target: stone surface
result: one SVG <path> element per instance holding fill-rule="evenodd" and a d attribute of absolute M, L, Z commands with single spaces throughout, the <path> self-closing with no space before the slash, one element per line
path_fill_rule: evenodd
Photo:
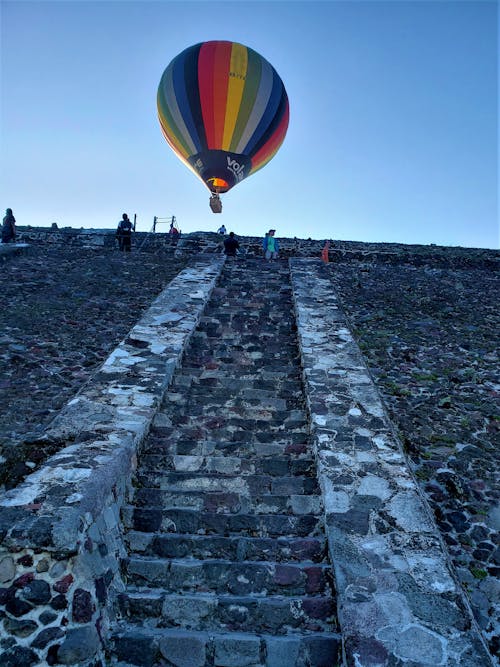
<path fill-rule="evenodd" d="M 261 263 L 250 259 L 243 264 L 228 261 L 157 416 L 140 452 L 131 503 L 123 514 L 130 554 L 123 566 L 128 587 L 120 599 L 121 622 L 118 626 L 117 647 L 143 623 L 149 627 L 212 635 L 213 664 L 228 667 L 267 665 L 261 634 L 286 636 L 291 646 L 299 645 L 302 639 L 330 632 L 334 642 L 322 644 L 331 661 L 336 660 L 340 645 L 334 628 L 335 602 L 330 565 L 326 558 L 322 506 L 310 449 L 293 316 L 288 266 L 270 264 L 264 272 Z M 304 646 L 296 667 L 320 667 L 326 658 Z M 256 452 L 264 441 L 270 450 L 257 457 Z M 168 636 L 168 642 L 177 647 L 178 634 Z M 297 443 L 303 445 L 297 453 L 288 447 Z M 199 642 L 193 648 L 197 660 Z"/>
<path fill-rule="evenodd" d="M 412 495 L 416 487 L 403 454 L 394 444 L 388 409 L 435 515 L 464 587 L 469 591 L 476 621 L 494 653 L 499 646 L 495 623 L 499 551 L 491 532 L 498 530 L 498 489 L 481 460 L 498 462 L 488 444 L 495 436 L 494 419 L 474 407 L 474 396 L 491 389 L 487 368 L 496 361 L 488 347 L 488 332 L 497 330 L 498 309 L 490 307 L 488 287 L 497 280 L 498 252 L 375 244 L 337 243 L 330 254 L 338 265 L 320 268 L 330 291 L 337 278 L 352 326 L 386 404 L 381 403 L 338 304 L 325 294 L 316 302 L 310 337 L 302 346 L 303 367 L 332 553 L 339 555 L 337 570 L 347 662 L 351 665 L 394 664 L 468 666 L 488 663 L 461 592 L 443 567 L 434 519 Z M 168 593 L 148 599 L 130 595 L 127 604 L 168 620 L 176 606 L 188 622 L 245 624 L 250 634 L 262 621 L 276 633 L 306 617 L 319 628 L 333 615 L 326 601 L 291 597 L 288 611 L 244 595 L 250 585 L 306 586 L 308 594 L 322 589 L 321 562 L 325 542 L 310 536 L 318 528 L 315 486 L 293 478 L 314 475 L 312 467 L 294 469 L 282 458 L 280 428 L 261 428 L 262 414 L 275 412 L 289 438 L 283 453 L 303 457 L 308 451 L 300 430 L 308 425 L 298 410 L 284 411 L 295 390 L 282 376 L 284 395 L 278 398 L 272 384 L 281 372 L 279 359 L 268 359 L 258 387 L 239 387 L 240 375 L 221 382 L 230 395 L 239 395 L 255 411 L 243 418 L 218 389 L 220 362 L 227 363 L 236 354 L 222 337 L 223 358 L 208 361 L 201 377 L 199 364 L 176 376 L 179 389 L 168 394 L 182 414 L 183 392 L 194 382 L 207 391 L 199 399 L 225 408 L 209 418 L 192 403 L 185 414 L 193 418 L 193 425 L 167 417 L 155 424 L 168 441 L 168 429 L 187 428 L 176 453 L 151 456 L 148 483 L 163 469 L 169 473 L 161 496 L 144 494 L 134 514 L 124 507 L 124 522 L 130 527 L 136 519 L 166 533 L 147 540 L 131 529 L 128 543 L 145 556 L 180 559 L 192 550 L 203 560 L 208 556 L 203 527 L 212 532 L 209 549 L 224 549 L 225 559 L 278 559 L 274 574 L 257 569 L 254 582 L 244 568 L 225 580 L 240 596 L 217 604 L 194 591 L 168 600 Z M 42 438 L 27 436 L 24 443 L 46 453 L 72 442 L 48 470 L 5 501 L 0 512 L 0 539 L 15 546 L 15 557 L 0 555 L 0 569 L 5 587 L 0 592 L 10 634 L 0 631 L 0 645 L 9 664 L 37 662 L 41 654 L 53 665 L 66 630 L 68 604 L 95 579 L 92 604 L 77 604 L 85 619 L 108 608 L 122 585 L 117 560 L 123 555 L 119 519 L 132 452 L 157 406 L 154 399 L 173 375 L 173 366 L 161 369 L 151 358 L 166 351 L 164 340 L 151 341 L 144 329 L 134 330 L 94 376 L 91 394 L 70 403 Z M 326 664 L 338 649 L 338 635 L 318 635 L 300 644 L 295 667 Z M 150 633 L 117 644 L 117 655 L 146 665 L 161 659 L 160 638 Z M 217 575 L 212 563 L 208 569 L 178 567 L 171 562 L 166 569 L 174 586 L 206 587 Z M 435 359 L 454 360 L 453 335 L 475 375 L 442 374 L 449 384 L 442 385 Z M 221 240 L 212 234 L 184 237 L 174 251 L 186 257 L 203 249 L 218 254 Z M 82 246 L 110 248 L 114 240 L 105 234 L 73 234 L 70 239 L 56 232 L 73 250 Z M 154 314 L 150 323 L 189 335 L 178 310 Z M 283 240 L 283 255 L 309 255 L 320 250 L 315 241 Z M 486 327 L 471 320 L 466 305 L 481 285 L 487 285 L 477 306 Z M 244 305 L 246 321 L 262 326 L 258 294 Z M 246 645 L 260 645 L 256 665 L 269 667 L 267 641 L 248 634 Z M 192 641 L 206 645 L 208 663 L 214 660 L 216 635 L 193 633 Z M 419 405 L 425 407 L 426 423 L 416 420 L 418 449 L 412 450 L 410 419 Z M 231 455 L 213 456 L 218 434 L 231 441 Z M 52 585 L 68 580 L 65 594 L 55 591 L 47 605 L 46 587 L 37 574 Z M 202 332 L 208 337 L 218 337 L 218 317 L 204 320 Z M 242 356 L 243 363 L 254 364 L 268 355 L 255 347 Z M 136 372 L 154 366 L 159 379 L 138 382 Z M 303 553 L 313 557 L 301 576 L 289 563 L 299 563 Z M 168 507 L 174 494 L 190 500 L 182 511 Z M 337 365 L 318 352 L 324 344 L 334 345 Z M 249 514 L 241 491 L 255 494 L 255 515 Z M 113 425 L 132 434 L 129 440 L 109 438 Z M 202 452 L 193 447 L 200 425 L 207 436 Z M 246 239 L 248 256 L 260 253 L 259 239 Z M 68 513 L 54 534 L 54 519 L 66 502 Z M 32 618 L 43 624 L 61 623 L 61 631 L 51 626 L 37 634 Z M 217 475 L 241 477 L 226 488 L 217 481 Z M 494 406 L 498 398 L 495 386 L 481 406 Z M 459 413 L 460 435 L 452 433 L 463 396 L 466 413 Z M 189 539 L 169 532 L 180 527 L 195 531 Z M 20 476 L 40 465 L 21 455 L 26 464 Z M 129 452 L 116 467 L 117 444 Z M 8 353 L 23 355 L 22 342 L 14 342 Z M 151 252 L 161 251 L 161 238 L 151 238 Z M 66 645 L 66 659 L 79 660 L 70 643 Z M 195 493 L 192 474 L 197 473 L 203 491 Z M 65 550 L 70 543 L 81 545 L 81 554 Z M 325 311 L 333 325 L 322 333 Z M 14 253 L 3 267 L 25 258 Z M 255 328 L 256 342 L 270 332 Z M 322 391 L 326 376 L 336 390 Z M 234 320 L 235 328 L 244 331 L 245 319 Z M 106 633 L 109 621 L 105 610 L 101 632 Z M 202 304 L 202 294 L 193 288 L 191 296 Z M 16 643 L 32 641 L 35 652 Z M 282 329 L 274 342 L 283 342 L 286 332 Z M 427 300 L 435 284 L 441 292 Z M 244 659 L 235 649 L 229 660 Z M 376 280 L 382 275 L 382 289 L 377 293 Z M 435 417 L 453 434 L 442 432 Z M 390 294 L 396 294 L 396 303 L 387 305 Z M 445 621 L 456 633 L 441 630 Z M 107 472 L 97 481 L 95 469 Z M 350 619 L 349 605 L 359 612 Z M 413 383 L 406 383 L 405 372 L 410 372 Z M 413 385 L 420 391 L 413 403 Z M 102 488 L 110 490 L 96 501 Z M 395 280 L 397 290 L 386 289 Z"/>
<path fill-rule="evenodd" d="M 96 654 L 100 647 L 100 641 L 96 629 L 91 626 L 82 626 L 84 627 L 68 630 L 65 637 L 57 651 L 57 657 L 59 662 L 63 664 L 71 665 L 84 662 L 92 659 Z"/>
<path fill-rule="evenodd" d="M 500 386 L 498 380 L 498 348 L 500 275 L 492 266 L 470 266 L 464 251 L 462 259 L 437 267 L 430 262 L 420 268 L 407 263 L 396 266 L 369 263 L 351 264 L 341 261 L 332 268 L 330 275 L 374 379 L 401 438 L 414 474 L 432 509 L 464 589 L 468 594 L 476 618 L 493 653 L 500 651 L 500 607 L 498 597 L 487 583 L 497 581 L 500 573 L 495 557 L 500 523 L 495 517 L 499 516 L 498 445 L 499 441 Z"/>
<path fill-rule="evenodd" d="M 388 666 L 393 660 L 405 660 L 417 665 L 452 665 L 460 646 L 467 646 L 470 666 L 491 665 L 491 659 L 481 642 L 477 626 L 469 615 L 463 591 L 458 587 L 430 512 L 409 470 L 384 408 L 347 326 L 347 322 L 332 287 L 331 272 L 317 263 L 305 260 L 292 260 L 292 280 L 298 319 L 298 330 L 315 443 L 319 458 L 319 481 L 324 490 L 330 548 L 335 570 L 339 599 L 339 614 L 345 649 L 350 661 L 358 667 L 373 664 L 374 643 L 360 640 L 376 638 L 381 648 L 377 663 Z M 362 437 L 363 448 L 356 447 L 356 435 Z M 343 397 L 341 410 L 334 397 Z"/>
<path fill-rule="evenodd" d="M 187 633 L 178 633 L 177 635 L 160 639 L 159 646 L 162 655 L 172 663 L 176 667 L 204 667 L 206 660 L 206 646 L 207 640 L 202 637 L 194 637 Z"/>
<path fill-rule="evenodd" d="M 60 644 L 45 645 L 39 640 L 37 651 L 42 662 L 72 664 L 87 659 L 102 649 L 101 640 L 89 643 L 86 650 L 78 645 L 98 622 L 103 638 L 112 610 L 107 605 L 108 596 L 114 598 L 122 586 L 119 560 L 123 553 L 120 511 L 138 446 L 144 437 L 211 290 L 222 265 L 220 258 L 201 259 L 171 282 L 83 390 L 62 409 L 48 430 L 56 440 L 74 442 L 51 457 L 21 484 L 0 496 L 0 558 L 3 562 L 3 578 L 14 578 L 2 601 L 5 612 L 13 623 L 12 628 L 0 629 L 0 637 L 16 637 L 14 625 L 24 633 L 30 626 L 24 621 L 28 614 L 46 618 L 51 609 L 65 629 Z M 12 572 L 12 554 L 16 554 L 15 573 Z M 39 579 L 44 572 L 49 581 Z M 83 623 L 85 628 L 71 627 Z M 176 316 L 165 319 L 169 312 Z"/>
<path fill-rule="evenodd" d="M 47 457 L 63 446 L 57 439 L 43 439 L 43 430 L 63 406 L 86 382 L 139 318 L 143 311 L 168 282 L 183 268 L 184 262 L 176 259 L 164 251 L 159 254 L 133 252 L 127 255 L 105 248 L 36 245 L 25 255 L 13 259 L 3 267 L 3 303 L 0 316 L 0 453 L 5 459 L 0 476 L 0 484 L 10 488 L 36 469 Z M 7 279 L 11 271 L 16 279 Z"/>

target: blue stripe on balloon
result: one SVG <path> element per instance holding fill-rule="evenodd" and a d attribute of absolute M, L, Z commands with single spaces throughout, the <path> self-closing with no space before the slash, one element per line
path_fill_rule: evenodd
<path fill-rule="evenodd" d="M 189 102 L 186 86 L 186 64 L 189 48 L 176 58 L 173 69 L 173 84 L 175 95 L 181 114 L 191 138 L 198 153 L 201 149 L 201 144 Z"/>
<path fill-rule="evenodd" d="M 251 156 L 263 145 L 269 136 L 268 129 L 275 117 L 281 102 L 284 90 L 281 80 L 273 68 L 273 84 L 268 103 L 260 121 L 255 130 L 245 149 L 245 153 Z"/>

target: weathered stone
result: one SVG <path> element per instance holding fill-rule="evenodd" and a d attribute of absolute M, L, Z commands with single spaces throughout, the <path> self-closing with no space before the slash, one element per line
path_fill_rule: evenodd
<path fill-rule="evenodd" d="M 57 592 L 63 594 L 67 593 L 74 580 L 73 574 L 69 573 L 53 584 L 53 589 Z"/>
<path fill-rule="evenodd" d="M 37 664 L 39 660 L 37 654 L 29 648 L 25 647 L 16 646 L 5 651 L 2 656 L 2 667 L 21 667 L 19 666 L 28 667 Z"/>
<path fill-rule="evenodd" d="M 259 664 L 260 660 L 260 638 L 236 634 L 230 637 L 217 637 L 214 639 L 215 653 L 215 663 L 221 667 L 244 667 Z"/>
<path fill-rule="evenodd" d="M 24 588 L 24 587 L 32 582 L 35 576 L 33 572 L 28 572 L 23 574 L 14 580 L 13 585 L 18 588 Z"/>
<path fill-rule="evenodd" d="M 55 610 L 62 610 L 67 608 L 67 600 L 66 596 L 62 595 L 55 595 L 50 602 L 50 606 Z"/>
<path fill-rule="evenodd" d="M 50 627 L 42 630 L 31 643 L 31 647 L 37 649 L 42 649 L 46 647 L 49 643 L 56 639 L 61 638 L 65 634 L 63 629 L 58 627 Z"/>
<path fill-rule="evenodd" d="M 405 661 L 415 661 L 425 665 L 437 665 L 442 664 L 446 653 L 446 640 L 435 633 L 430 632 L 427 628 L 415 625 L 411 625 L 403 629 L 392 627 L 383 628 L 377 633 L 377 637 L 383 644 L 391 649 L 397 657 Z"/>
<path fill-rule="evenodd" d="M 115 639 L 115 647 L 114 651 L 119 661 L 122 660 L 126 663 L 130 663 L 144 667 L 153 667 L 157 662 L 158 646 L 147 637 L 144 637 L 131 633 L 127 636 Z"/>
<path fill-rule="evenodd" d="M 436 531 L 431 515 L 406 468 L 399 444 L 392 436 L 381 401 L 367 374 L 365 382 L 359 382 L 363 369 L 363 362 L 356 347 L 349 343 L 347 352 L 340 341 L 349 341 L 349 330 L 346 339 L 339 323 L 323 305 L 329 298 L 330 283 L 317 272 L 314 277 L 306 272 L 306 263 L 294 262 L 293 282 L 299 321 L 299 337 L 305 367 L 306 388 L 315 398 L 311 401 L 313 434 L 317 440 L 320 457 L 319 478 L 324 491 L 331 547 L 343 618 L 347 654 L 352 656 L 358 650 L 361 665 L 376 651 L 374 646 L 363 646 L 358 633 L 375 634 L 388 624 L 403 644 L 386 642 L 378 663 L 385 664 L 384 652 L 395 660 L 402 655 L 415 662 L 438 659 L 439 648 L 434 640 L 452 627 L 462 637 L 478 664 L 489 661 L 473 633 L 465 634 L 473 622 L 460 599 L 463 593 L 457 586 L 450 572 L 446 555 L 432 536 Z M 354 372 L 356 378 L 348 388 L 353 400 L 343 415 L 333 400 L 333 412 L 323 409 L 329 405 L 323 397 L 336 394 L 337 375 L 321 376 L 319 370 L 328 367 L 344 373 Z M 416 591 L 405 590 L 398 607 L 385 593 L 359 593 L 360 577 L 369 577 L 375 585 L 385 591 L 395 589 L 396 577 L 405 573 L 415 583 Z M 430 624 L 431 637 L 422 637 L 421 656 L 415 640 L 411 655 L 408 629 L 421 610 L 423 621 Z M 464 511 L 453 510 L 439 517 L 442 531 L 465 530 L 467 521 Z M 458 476 L 440 470 L 439 483 L 449 484 L 453 481 L 454 496 L 464 499 L 468 493 L 467 485 L 459 483 Z M 361 450 L 353 449 L 352 439 L 346 431 L 346 424 L 368 439 Z M 458 451 L 464 461 L 456 467 L 462 472 L 471 464 L 465 448 Z M 432 459 L 425 465 L 439 471 L 439 465 Z M 477 598 L 476 612 L 480 614 L 485 605 Z M 396 396 L 404 395 L 395 382 L 392 388 Z M 478 578 L 488 576 L 486 571 L 474 570 Z M 321 321 L 316 314 L 320 303 L 323 309 Z M 334 453 L 329 451 L 331 439 L 335 445 Z M 435 484 L 433 493 L 442 492 Z M 391 356 L 388 366 L 389 372 L 393 365 Z M 446 401 L 448 411 L 453 402 Z M 380 430 L 385 434 L 371 436 Z"/>
<path fill-rule="evenodd" d="M 57 618 L 57 614 L 52 611 L 48 610 L 41 612 L 39 619 L 40 623 L 44 625 L 49 625 L 49 624 L 54 622 Z"/>
<path fill-rule="evenodd" d="M 280 637 L 266 638 L 266 667 L 294 667 L 297 663 L 300 645 L 300 639 L 293 637 L 280 638 Z"/>
<path fill-rule="evenodd" d="M 25 615 L 33 609 L 33 605 L 23 600 L 16 597 L 12 597 L 7 600 L 5 606 L 6 611 L 13 615 L 13 616 L 17 618 Z"/>
<path fill-rule="evenodd" d="M 159 642 L 160 653 L 176 667 L 203 667 L 206 663 L 206 646 L 208 637 L 193 636 L 186 633 L 179 632 L 173 636 L 161 638 Z"/>
<path fill-rule="evenodd" d="M 50 585 L 46 581 L 40 580 L 33 580 L 22 589 L 22 597 L 36 605 L 41 604 L 45 604 L 51 599 Z"/>
<path fill-rule="evenodd" d="M 331 665 L 340 664 L 342 647 L 340 639 L 333 636 L 329 637 L 325 636 L 317 637 L 313 636 L 304 638 L 302 650 L 307 655 L 306 664 L 314 665 L 316 667 L 330 667 Z"/>
<path fill-rule="evenodd" d="M 100 645 L 99 638 L 95 627 L 88 625 L 80 628 L 68 630 L 64 640 L 59 647 L 57 653 L 57 657 L 60 663 L 69 665 L 91 659 L 96 655 Z"/>
<path fill-rule="evenodd" d="M 41 573 L 46 572 L 49 570 L 49 563 L 48 559 L 44 558 L 37 563 L 36 569 L 37 573 Z"/>
<path fill-rule="evenodd" d="M 33 564 L 33 556 L 30 554 L 25 554 L 17 560 L 18 564 L 24 567 L 31 567 Z"/>
<path fill-rule="evenodd" d="M 31 620 L 21 620 L 13 619 L 6 617 L 3 623 L 5 631 L 14 635 L 18 637 L 27 637 L 37 630 L 38 626 L 36 622 Z"/>
<path fill-rule="evenodd" d="M 72 617 L 75 622 L 80 623 L 87 623 L 91 621 L 94 608 L 91 594 L 86 590 L 79 588 L 74 591 L 72 605 Z"/>
<path fill-rule="evenodd" d="M 4 556 L 0 561 L 0 583 L 6 583 L 13 580 L 16 572 L 14 560 L 11 556 Z"/>

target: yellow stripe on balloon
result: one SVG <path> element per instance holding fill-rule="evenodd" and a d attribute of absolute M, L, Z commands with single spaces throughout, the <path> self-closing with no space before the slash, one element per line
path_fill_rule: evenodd
<path fill-rule="evenodd" d="M 178 156 L 182 159 L 186 159 L 191 154 L 183 143 L 175 133 L 173 128 L 168 122 L 164 115 L 160 112 L 158 115 L 162 132 L 165 138 L 171 147 Z"/>
<path fill-rule="evenodd" d="M 246 47 L 234 42 L 232 46 L 227 97 L 224 129 L 222 146 L 222 150 L 230 150 L 230 146 L 237 120 L 245 85 L 248 65 L 248 53 Z"/>

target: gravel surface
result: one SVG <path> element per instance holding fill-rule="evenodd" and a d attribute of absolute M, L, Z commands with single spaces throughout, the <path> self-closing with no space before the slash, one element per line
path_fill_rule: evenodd
<path fill-rule="evenodd" d="M 333 280 L 372 375 L 381 392 L 408 456 L 415 475 L 429 501 L 463 586 L 468 593 L 477 620 L 494 656 L 499 650 L 500 551 L 499 546 L 500 510 L 499 455 L 498 450 L 500 426 L 500 382 L 498 360 L 500 321 L 499 308 L 500 276 L 489 268 L 449 269 L 398 265 L 337 263 L 332 269 Z"/>
<path fill-rule="evenodd" d="M 31 471 L 52 452 L 51 447 L 35 442 L 43 430 L 66 402 L 78 391 L 137 321 L 156 296 L 183 267 L 183 262 L 164 251 L 120 253 L 113 249 L 58 246 L 54 248 L 49 246 L 33 246 L 26 255 L 12 257 L 1 265 L 3 298 L 0 313 L 0 453 L 4 458 L 0 481 L 8 487 L 15 485 L 26 473 Z"/>

